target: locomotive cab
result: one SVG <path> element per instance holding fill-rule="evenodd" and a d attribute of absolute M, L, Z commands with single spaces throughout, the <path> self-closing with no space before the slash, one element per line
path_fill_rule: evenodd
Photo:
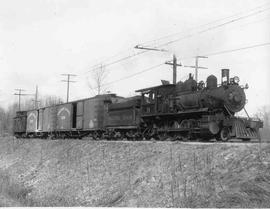
<path fill-rule="evenodd" d="M 173 84 L 167 84 L 163 85 L 142 89 L 135 91 L 141 93 L 141 111 L 142 115 L 146 115 L 159 114 L 171 112 L 173 108 L 173 100 L 172 100 L 175 90 L 175 85 Z"/>

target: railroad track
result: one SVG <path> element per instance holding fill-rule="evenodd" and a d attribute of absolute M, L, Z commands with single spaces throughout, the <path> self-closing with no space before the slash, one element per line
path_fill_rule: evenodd
<path fill-rule="evenodd" d="M 262 141 L 256 140 L 244 141 L 237 139 L 232 139 L 228 141 L 224 142 L 220 141 L 216 141 L 215 139 L 207 141 L 201 140 L 186 141 L 168 140 L 157 140 L 153 139 L 149 140 L 108 140 L 104 139 L 98 140 L 93 140 L 85 138 L 86 139 L 81 139 L 87 141 L 87 140 L 91 141 L 100 142 L 110 142 L 129 143 L 168 143 L 172 142 L 174 143 L 193 144 L 238 144 L 256 144 L 263 143 L 261 144 L 270 143 L 270 141 Z"/>
<path fill-rule="evenodd" d="M 224 141 L 216 141 L 215 139 L 207 140 L 209 141 L 203 140 L 194 140 L 190 141 L 170 140 L 171 139 L 163 140 L 157 140 L 152 138 L 151 140 L 142 140 L 144 139 L 138 140 L 129 140 L 123 139 L 125 140 L 121 140 L 113 139 L 115 140 L 99 139 L 86 138 L 88 137 L 80 139 L 74 138 L 70 138 L 62 139 L 64 138 L 45 139 L 41 139 L 44 140 L 79 140 L 95 142 L 103 142 L 122 143 L 167 143 L 172 143 L 191 144 L 261 144 L 266 144 L 270 143 L 270 140 L 266 141 L 267 140 L 258 141 L 260 140 L 255 140 L 245 141 L 238 139 L 231 139 L 227 141 L 223 142 Z"/>

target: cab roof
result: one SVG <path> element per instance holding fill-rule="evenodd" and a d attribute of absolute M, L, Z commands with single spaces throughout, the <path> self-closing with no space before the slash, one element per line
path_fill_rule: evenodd
<path fill-rule="evenodd" d="M 155 90 L 155 89 L 171 87 L 175 86 L 175 84 L 165 84 L 167 85 L 162 85 L 151 87 L 146 88 L 137 90 L 134 92 L 145 92 L 151 90 Z"/>

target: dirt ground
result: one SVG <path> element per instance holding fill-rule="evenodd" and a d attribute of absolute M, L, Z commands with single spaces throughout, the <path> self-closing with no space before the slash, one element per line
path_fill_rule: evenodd
<path fill-rule="evenodd" d="M 52 140 L 0 138 L 0 206 L 89 206 L 96 207 L 100 206 L 131 207 L 270 207 L 270 144 L 261 144 L 253 143 L 249 144 L 235 143 L 224 144 L 206 143 L 162 142 L 113 142 L 78 140 Z"/>

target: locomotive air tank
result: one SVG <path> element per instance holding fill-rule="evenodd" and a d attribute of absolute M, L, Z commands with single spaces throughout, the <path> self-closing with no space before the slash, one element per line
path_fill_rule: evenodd
<path fill-rule="evenodd" d="M 210 110 L 224 108 L 231 114 L 238 112 L 244 108 L 246 100 L 246 96 L 243 88 L 238 85 L 239 77 L 229 78 L 229 69 L 222 69 L 222 81 L 219 87 L 217 83 L 217 78 L 213 75 L 211 75 L 207 78 L 206 87 L 202 81 L 197 84 L 190 74 L 189 79 L 184 82 L 177 83 L 176 88 L 176 95 L 175 99 L 177 108 L 181 110 L 194 109 L 203 108 L 207 108 Z"/>

